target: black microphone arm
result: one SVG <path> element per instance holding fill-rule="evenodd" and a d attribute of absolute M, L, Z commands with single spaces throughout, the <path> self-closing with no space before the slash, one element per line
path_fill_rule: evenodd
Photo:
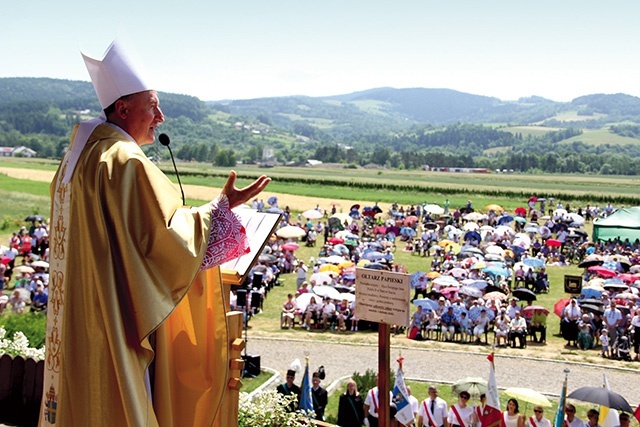
<path fill-rule="evenodd" d="M 182 187 L 181 182 L 179 175 L 174 158 L 172 151 L 170 147 L 170 139 L 168 135 L 164 133 L 161 133 L 158 137 L 160 143 L 165 146 L 169 149 L 170 154 L 174 168 L 180 188 L 182 197 L 183 205 L 186 205 L 184 192 Z"/>

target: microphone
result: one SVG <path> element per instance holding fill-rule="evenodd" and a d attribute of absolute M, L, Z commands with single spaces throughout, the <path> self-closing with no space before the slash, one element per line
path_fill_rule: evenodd
<path fill-rule="evenodd" d="M 162 145 L 167 147 L 169 150 L 172 161 L 177 178 L 180 188 L 182 197 L 183 205 L 186 205 L 185 198 L 178 171 L 176 165 L 172 151 L 170 147 L 170 139 L 168 135 L 164 133 L 161 133 L 158 137 L 159 141 Z"/>

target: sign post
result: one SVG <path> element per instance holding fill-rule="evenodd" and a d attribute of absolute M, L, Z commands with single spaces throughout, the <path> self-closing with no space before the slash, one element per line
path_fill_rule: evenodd
<path fill-rule="evenodd" d="M 379 323 L 378 332 L 379 336 L 378 343 L 378 382 L 379 408 L 378 413 L 379 427 L 389 427 L 390 355 L 390 324 L 408 326 L 410 314 L 409 306 L 410 292 L 410 276 L 406 274 L 362 268 L 356 268 L 356 318 Z"/>

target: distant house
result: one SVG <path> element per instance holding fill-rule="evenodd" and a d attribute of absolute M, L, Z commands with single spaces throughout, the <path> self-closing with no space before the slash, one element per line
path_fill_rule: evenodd
<path fill-rule="evenodd" d="M 27 157 L 29 158 L 37 156 L 37 152 L 27 147 L 23 146 L 17 147 L 0 147 L 0 157 Z"/>

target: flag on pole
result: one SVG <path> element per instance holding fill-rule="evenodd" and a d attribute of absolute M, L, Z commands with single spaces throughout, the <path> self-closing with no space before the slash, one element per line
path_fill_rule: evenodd
<path fill-rule="evenodd" d="M 302 381 L 301 388 L 301 400 L 299 406 L 301 410 L 308 411 L 314 411 L 312 393 L 311 389 L 311 385 L 309 375 L 309 361 L 307 356 L 306 361 L 306 365 Z"/>
<path fill-rule="evenodd" d="M 495 375 L 494 358 L 494 354 L 492 353 L 487 356 L 487 359 L 490 363 L 489 379 L 487 383 L 487 388 L 486 393 L 487 401 L 480 418 L 481 427 L 504 427 L 504 421 L 500 407 L 497 385 Z"/>
<path fill-rule="evenodd" d="M 409 401 L 409 394 L 406 388 L 402 368 L 402 356 L 398 360 L 399 365 L 395 380 L 395 384 L 393 390 L 393 403 L 395 403 L 397 410 L 395 417 L 399 422 L 405 425 L 412 424 L 415 420 L 414 414 Z"/>
<path fill-rule="evenodd" d="M 601 427 L 615 427 L 620 425 L 619 416 L 617 410 L 612 410 L 608 407 L 600 405 L 599 423 Z M 603 387 L 610 391 L 610 387 L 605 373 L 603 373 Z"/>
<path fill-rule="evenodd" d="M 565 413 L 564 408 L 565 410 L 566 399 L 567 385 L 567 381 L 568 375 L 565 375 L 565 377 L 557 410 L 555 419 L 554 424 L 555 427 L 563 427 L 564 423 Z"/>
<path fill-rule="evenodd" d="M 637 419 L 639 423 L 640 421 L 640 403 L 634 412 L 634 415 L 636 419 Z"/>

